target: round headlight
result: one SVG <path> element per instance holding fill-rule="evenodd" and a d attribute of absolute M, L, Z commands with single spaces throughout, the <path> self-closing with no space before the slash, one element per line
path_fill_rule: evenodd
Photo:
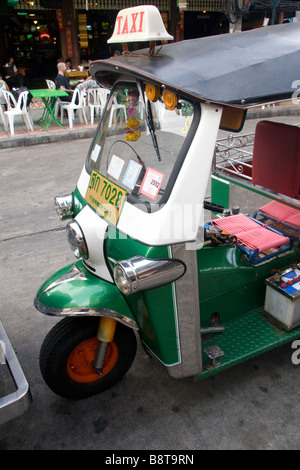
<path fill-rule="evenodd" d="M 129 295 L 133 292 L 134 288 L 133 284 L 133 280 L 128 272 L 120 264 L 117 264 L 114 269 L 114 279 L 117 286 L 121 292 L 125 295 Z"/>
<path fill-rule="evenodd" d="M 180 278 L 185 272 L 185 265 L 180 260 L 172 259 L 149 259 L 142 256 L 136 256 L 134 257 L 117 263 L 114 269 L 114 279 L 117 286 L 124 295 L 130 295 L 142 290 L 150 289 L 168 284 Z"/>
<path fill-rule="evenodd" d="M 84 235 L 78 223 L 74 220 L 73 220 L 66 226 L 68 240 L 70 244 L 72 250 L 76 258 L 81 259 L 79 258 L 87 259 L 88 257 L 88 249 L 85 240 Z"/>

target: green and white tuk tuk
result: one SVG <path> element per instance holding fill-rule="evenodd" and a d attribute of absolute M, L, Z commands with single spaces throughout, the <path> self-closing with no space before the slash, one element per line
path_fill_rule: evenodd
<path fill-rule="evenodd" d="M 298 127 L 265 120 L 259 123 L 254 135 L 241 135 L 248 109 L 289 99 L 296 99 L 300 76 L 300 23 L 271 26 L 251 31 L 166 44 L 172 38 L 166 31 L 156 6 L 141 6 L 119 11 L 111 42 L 126 43 L 122 56 L 92 62 L 89 73 L 99 82 L 99 93 L 108 94 L 103 85 L 111 91 L 73 194 L 54 198 L 60 218 L 72 218 L 65 229 L 77 261 L 60 270 L 43 284 L 36 295 L 35 306 L 41 313 L 65 317 L 47 335 L 41 348 L 40 363 L 43 378 L 54 392 L 67 398 L 83 398 L 100 392 L 114 385 L 127 371 L 135 358 L 138 337 L 148 353 L 159 361 L 174 378 L 192 377 L 199 380 L 300 337 L 300 198 L 300 131 Z M 150 41 L 150 48 L 130 52 L 129 42 Z M 228 131 L 231 137 L 218 140 L 220 130 Z"/>

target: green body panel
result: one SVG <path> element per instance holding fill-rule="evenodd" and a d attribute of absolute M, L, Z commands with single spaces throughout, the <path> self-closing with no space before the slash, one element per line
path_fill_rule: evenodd
<path fill-rule="evenodd" d="M 126 301 L 132 311 L 135 312 L 136 320 L 140 328 L 140 335 L 142 340 L 149 349 L 165 364 L 170 365 L 178 362 L 178 346 L 176 309 L 172 283 L 164 286 L 146 291 L 136 293 L 136 294 L 126 297 Z M 105 243 L 105 251 L 109 259 L 111 270 L 114 264 L 112 260 L 117 261 L 125 260 L 137 255 L 152 258 L 169 258 L 168 250 L 167 246 L 152 247 L 141 243 L 127 237 L 121 233 L 114 227 L 110 225 Z"/>
<path fill-rule="evenodd" d="M 73 192 L 73 197 L 74 213 L 74 217 L 85 207 L 86 203 L 86 202 L 79 192 L 77 188 L 77 186 Z"/>
<path fill-rule="evenodd" d="M 229 182 L 225 181 L 222 179 L 212 174 L 211 179 L 211 199 L 214 204 L 222 205 L 225 209 L 229 207 L 229 191 L 230 189 Z"/>
<path fill-rule="evenodd" d="M 249 263 L 239 248 L 234 246 L 205 247 L 198 251 L 197 255 L 198 265 L 199 291 L 201 326 L 205 327 L 209 325 L 211 320 L 211 315 L 215 312 L 219 312 L 221 324 L 225 323 L 264 304 L 265 288 L 265 279 L 273 274 L 275 270 L 282 269 L 294 263 L 299 257 L 299 251 L 294 250 L 285 253 L 265 263 L 254 266 Z"/>
<path fill-rule="evenodd" d="M 42 304 L 46 313 L 55 314 L 56 310 L 58 314 L 68 313 L 69 309 L 74 312 L 83 309 L 97 310 L 104 309 L 108 311 L 118 312 L 122 316 L 127 317 L 135 323 L 135 318 L 120 292 L 116 286 L 97 277 L 91 273 L 83 266 L 82 261 L 78 262 L 65 267 L 57 272 L 42 285 L 37 293 L 36 299 Z M 83 275 L 82 278 L 73 278 L 68 275 L 71 271 L 73 267 L 79 268 Z"/>
<path fill-rule="evenodd" d="M 139 333 L 142 341 L 158 358 L 164 364 L 170 366 L 179 362 L 177 338 L 177 318 L 174 316 L 172 290 L 171 285 L 167 285 L 159 288 L 137 293 L 131 296 L 126 299 L 129 305 L 136 314 L 137 322 L 140 328 Z"/>

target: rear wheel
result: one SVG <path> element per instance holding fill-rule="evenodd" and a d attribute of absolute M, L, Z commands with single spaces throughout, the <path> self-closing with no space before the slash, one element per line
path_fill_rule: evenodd
<path fill-rule="evenodd" d="M 57 394 L 66 398 L 76 399 L 85 398 L 101 392 L 111 387 L 123 377 L 133 362 L 136 352 L 136 338 L 134 332 L 129 328 L 118 322 L 113 342 L 109 343 L 101 376 L 94 371 L 92 364 L 96 354 L 98 343 L 96 336 L 99 324 L 100 317 L 84 317 L 80 318 L 68 317 L 56 324 L 46 337 L 41 347 L 40 356 L 40 367 L 43 378 L 49 387 Z"/>

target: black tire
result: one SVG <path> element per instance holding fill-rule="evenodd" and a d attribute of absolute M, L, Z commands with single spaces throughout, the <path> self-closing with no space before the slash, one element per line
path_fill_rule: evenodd
<path fill-rule="evenodd" d="M 71 377 L 72 369 L 69 362 L 71 357 L 81 344 L 88 344 L 89 341 L 93 341 L 96 336 L 99 324 L 100 317 L 83 317 L 79 318 L 71 317 L 67 317 L 62 320 L 53 327 L 45 338 L 42 344 L 40 354 L 40 367 L 43 378 L 51 390 L 62 397 L 72 399 L 82 399 L 100 393 L 116 384 L 125 374 L 130 367 L 135 357 L 137 344 L 135 335 L 132 329 L 118 322 L 117 323 L 114 339 L 108 346 L 114 350 L 115 354 L 112 368 L 108 372 L 101 376 L 96 374 L 84 382 L 75 380 Z"/>

